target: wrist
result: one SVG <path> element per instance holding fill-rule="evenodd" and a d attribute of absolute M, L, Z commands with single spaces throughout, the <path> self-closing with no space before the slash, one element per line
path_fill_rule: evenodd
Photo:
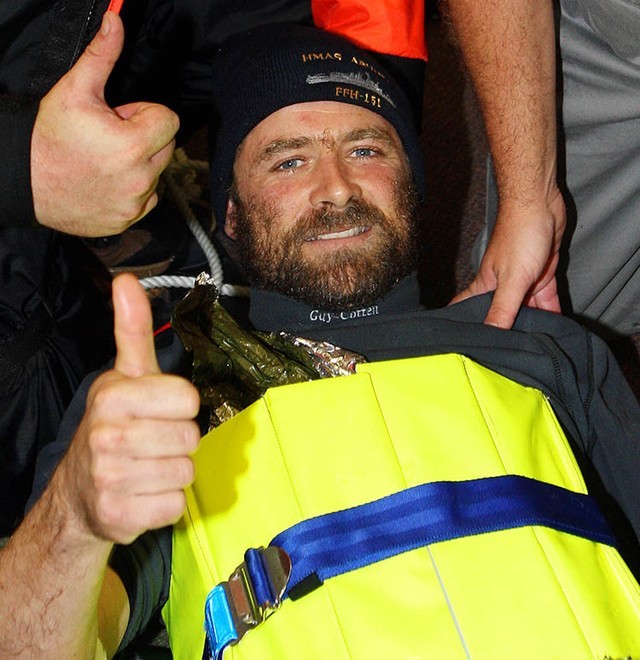
<path fill-rule="evenodd" d="M 500 213 L 554 213 L 560 204 L 563 206 L 563 199 L 562 194 L 555 180 L 555 171 L 553 179 L 538 184 L 520 185 L 502 185 L 498 183 L 498 192 Z"/>
<path fill-rule="evenodd" d="M 104 558 L 105 565 L 113 546 L 112 542 L 100 536 L 91 523 L 91 517 L 73 474 L 70 479 L 67 474 L 69 466 L 66 457 L 54 474 L 50 483 L 37 503 L 41 506 L 40 514 L 52 528 L 57 530 L 56 539 L 63 547 L 69 543 L 81 555 L 92 555 L 94 561 L 100 557 Z"/>

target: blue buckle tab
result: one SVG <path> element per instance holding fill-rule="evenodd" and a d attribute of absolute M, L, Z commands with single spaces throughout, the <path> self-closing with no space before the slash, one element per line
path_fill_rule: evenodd
<path fill-rule="evenodd" d="M 244 561 L 231 575 L 227 581 L 219 584 L 211 590 L 207 597 L 205 607 L 205 629 L 207 637 L 207 643 L 203 657 L 209 660 L 220 660 L 226 647 L 239 642 L 247 632 L 261 624 L 280 606 L 291 572 L 291 562 L 287 553 L 277 546 L 270 546 L 266 548 L 249 549 L 245 552 Z"/>

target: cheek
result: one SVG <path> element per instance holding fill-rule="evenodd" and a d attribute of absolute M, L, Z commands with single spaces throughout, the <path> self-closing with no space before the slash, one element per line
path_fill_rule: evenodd
<path fill-rule="evenodd" d="M 309 210 L 308 199 L 308 194 L 304 187 L 294 182 L 283 181 L 264 187 L 261 196 L 264 203 L 267 208 L 271 209 L 273 216 L 278 219 L 278 223 L 281 229 L 285 229 L 293 225 L 299 217 L 303 216 Z"/>
<path fill-rule="evenodd" d="M 397 172 L 389 170 L 388 168 L 376 168 L 376 171 L 369 172 L 367 177 L 359 183 L 364 198 L 371 203 L 373 203 L 382 208 L 387 209 L 393 206 L 395 202 L 395 196 L 397 189 L 398 177 Z"/>

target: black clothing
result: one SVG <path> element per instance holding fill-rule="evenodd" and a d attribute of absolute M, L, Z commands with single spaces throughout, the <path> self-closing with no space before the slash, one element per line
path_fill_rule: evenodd
<path fill-rule="evenodd" d="M 32 486 L 34 459 L 40 449 L 54 439 L 63 413 L 83 376 L 105 363 L 113 354 L 110 315 L 107 298 L 94 287 L 85 264 L 93 259 L 83 243 L 38 225 L 35 217 L 30 180 L 30 141 L 40 99 L 75 61 L 98 29 L 109 0 L 17 0 L 0 3 L 0 260 L 0 428 L 0 498 L 4 504 L 0 516 L 0 535 L 8 535 L 17 524 Z M 108 90 L 113 103 L 140 100 L 168 101 L 176 109 L 204 106 L 211 93 L 209 87 L 210 56 L 216 41 L 225 38 L 230 30 L 251 28 L 255 21 L 311 19 L 308 0 L 282 0 L 245 2 L 185 0 L 133 0 L 125 3 L 126 51 Z"/>
<path fill-rule="evenodd" d="M 344 315 L 326 315 L 278 294 L 260 291 L 253 293 L 250 317 L 260 330 L 273 331 L 285 330 L 304 337 L 326 341 L 364 355 L 371 361 L 453 352 L 460 353 L 519 383 L 537 388 L 546 394 L 571 443 L 591 494 L 596 497 L 620 542 L 620 550 L 632 569 L 637 569 L 640 533 L 640 498 L 638 476 L 640 469 L 640 407 L 605 344 L 580 326 L 565 317 L 525 308 L 520 311 L 514 330 L 504 331 L 482 324 L 492 298 L 486 294 L 443 309 L 427 310 L 419 307 L 415 280 L 411 277 L 404 280 L 388 295 L 372 306 Z M 123 646 L 131 641 L 169 596 L 171 530 L 167 529 L 146 534 L 130 546 L 117 548 L 111 564 L 124 581 L 131 602 L 131 619 Z M 36 496 L 42 489 L 71 439 L 83 413 L 87 385 L 74 400 L 58 440 L 39 460 Z M 176 340 L 170 347 L 159 353 L 160 366 L 185 372 L 185 355 Z"/>
<path fill-rule="evenodd" d="M 1 248 L 7 261 L 0 275 L 0 429 L 0 498 L 3 504 L 0 510 L 0 534 L 9 534 L 20 521 L 25 502 L 31 490 L 35 459 L 40 449 L 54 440 L 63 414 L 78 384 L 87 372 L 105 362 L 113 352 L 110 315 L 104 303 L 81 272 L 78 276 L 72 241 L 56 239 L 49 231 L 27 230 L 41 240 L 33 242 L 28 257 L 8 241 Z M 31 277 L 30 260 L 40 260 L 49 267 L 38 279 Z M 0 241 L 21 231 L 15 228 L 0 233 Z"/>
<path fill-rule="evenodd" d="M 63 413 L 73 393 L 86 373 L 104 363 L 112 353 L 111 321 L 106 297 L 101 295 L 93 285 L 82 262 L 88 255 L 79 241 L 58 234 L 38 225 L 34 213 L 30 179 L 30 140 L 40 98 L 68 68 L 98 24 L 90 18 L 91 11 L 106 6 L 107 2 L 69 1 L 63 21 L 55 23 L 61 30 L 49 30 L 55 10 L 54 3 L 37 0 L 23 1 L 0 5 L 0 145 L 2 152 L 0 171 L 0 443 L 0 496 L 3 506 L 0 516 L 0 534 L 7 534 L 16 526 L 31 488 L 35 457 L 42 446 L 54 440 Z"/>

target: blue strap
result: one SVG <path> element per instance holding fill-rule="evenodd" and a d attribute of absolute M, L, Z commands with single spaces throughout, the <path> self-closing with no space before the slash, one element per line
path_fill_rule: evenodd
<path fill-rule="evenodd" d="M 286 551 L 292 564 L 291 573 L 283 598 L 299 598 L 326 579 L 410 550 L 447 540 L 525 526 L 544 526 L 614 547 L 615 541 L 595 501 L 589 496 L 525 477 L 510 475 L 459 482 L 438 482 L 416 486 L 363 505 L 309 519 L 291 527 L 274 538 L 270 544 Z M 245 631 L 238 630 L 234 612 L 225 589 L 224 582 L 210 592 L 205 608 L 206 643 L 203 658 L 221 660 L 225 648 L 241 639 Z M 249 549 L 245 555 L 244 569 L 257 604 L 273 599 L 269 570 L 259 550 Z"/>
<path fill-rule="evenodd" d="M 309 519 L 295 525 L 276 536 L 270 544 L 284 548 L 291 558 L 292 572 L 285 597 L 300 583 L 310 577 L 320 583 L 326 579 L 413 549 L 452 539 L 524 526 L 545 526 L 608 545 L 615 545 L 615 540 L 595 501 L 589 496 L 525 477 L 511 475 L 458 482 L 441 482 L 419 485 L 366 504 Z"/>

